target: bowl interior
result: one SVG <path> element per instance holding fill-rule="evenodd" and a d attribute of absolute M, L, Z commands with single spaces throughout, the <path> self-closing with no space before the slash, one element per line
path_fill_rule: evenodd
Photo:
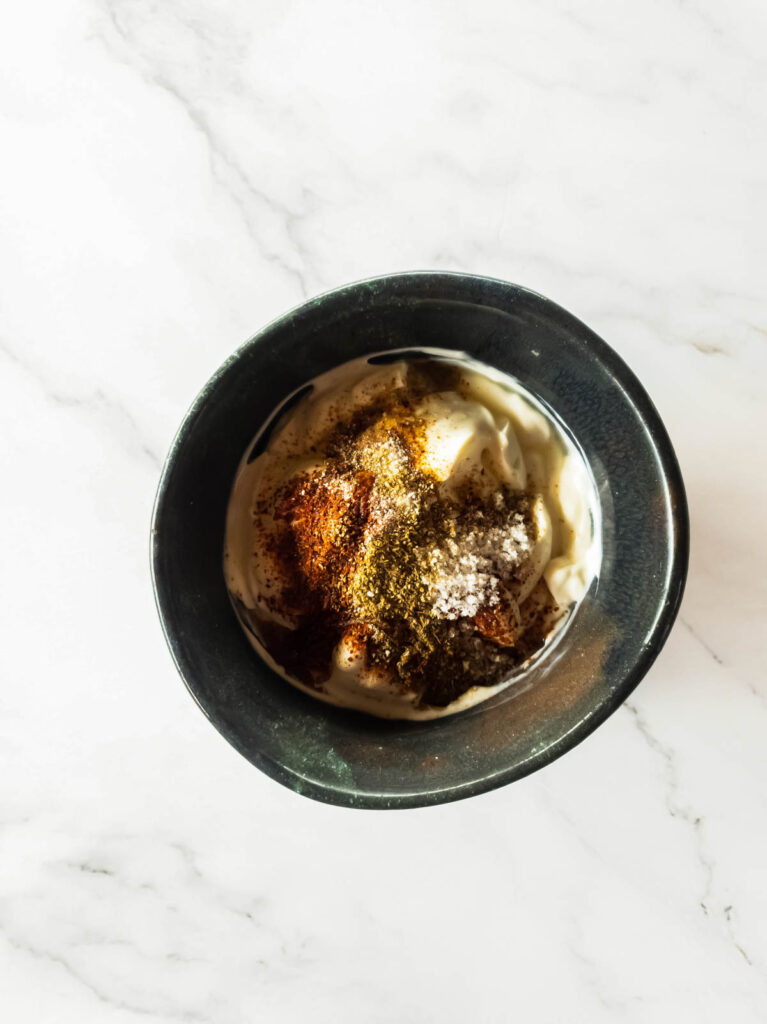
<path fill-rule="evenodd" d="M 158 608 L 173 657 L 192 695 L 222 734 L 253 763 L 299 793 L 348 806 L 379 807 L 414 806 L 460 798 L 506 783 L 547 763 L 586 736 L 623 701 L 651 665 L 675 618 L 686 574 L 688 526 L 683 487 L 670 442 L 656 412 L 639 383 L 614 352 L 574 317 L 539 295 L 505 282 L 448 274 L 408 274 L 363 282 L 317 298 L 268 327 L 224 364 L 199 395 L 173 443 L 158 491 L 152 535 L 152 568 Z M 312 700 L 273 673 L 248 643 L 228 599 L 221 567 L 225 513 L 236 468 L 249 443 L 279 402 L 316 375 L 365 354 L 420 347 L 456 350 L 509 374 L 552 409 L 580 447 L 594 474 L 601 511 L 602 561 L 599 574 L 559 643 L 508 690 L 456 716 L 423 723 L 383 721 Z"/>

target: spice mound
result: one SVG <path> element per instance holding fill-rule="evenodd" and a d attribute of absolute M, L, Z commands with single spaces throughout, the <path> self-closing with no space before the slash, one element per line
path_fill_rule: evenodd
<path fill-rule="evenodd" d="M 285 678 L 323 700 L 388 717 L 437 717 L 489 697 L 541 648 L 587 583 L 588 567 L 582 535 L 588 512 L 563 441 L 551 422 L 520 394 L 457 362 L 435 359 L 373 367 L 362 359 L 316 379 L 311 392 L 277 421 L 266 442 L 259 437 L 239 468 L 228 510 L 224 570 L 235 608 L 255 648 Z M 561 490 L 567 491 L 569 516 L 563 512 Z"/>

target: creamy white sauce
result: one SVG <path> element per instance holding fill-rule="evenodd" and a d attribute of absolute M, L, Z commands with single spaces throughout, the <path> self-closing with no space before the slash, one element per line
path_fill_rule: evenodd
<path fill-rule="evenodd" d="M 585 594 L 599 566 L 598 504 L 591 475 L 580 453 L 540 404 L 516 383 L 488 367 L 452 353 L 429 349 L 426 354 L 460 367 L 461 388 L 427 395 L 415 411 L 426 423 L 427 442 L 423 462 L 448 495 L 467 478 L 483 480 L 488 495 L 503 485 L 541 495 L 536 511 L 540 535 L 530 557 L 530 567 L 515 596 L 521 604 L 542 578 L 560 608 L 572 610 Z M 264 451 L 250 463 L 248 458 L 260 435 L 254 441 L 239 466 L 228 508 L 224 567 L 227 585 L 233 597 L 261 617 L 291 627 L 290 611 L 279 607 L 281 575 L 265 549 L 255 543 L 254 523 L 269 526 L 269 518 L 262 510 L 294 475 L 321 467 L 323 446 L 334 428 L 362 408 L 404 386 L 408 367 L 405 361 L 372 367 L 366 357 L 343 365 L 313 380 L 313 390 L 277 421 Z M 390 718 L 428 719 L 447 715 L 483 701 L 508 685 L 508 680 L 491 687 L 475 686 L 445 708 L 415 707 L 417 697 L 377 670 L 368 669 L 342 639 L 334 652 L 331 674 L 320 692 L 289 676 L 264 647 L 251 626 L 245 630 L 253 646 L 277 673 L 315 698 Z M 550 636 L 536 660 L 552 644 Z M 396 472 L 396 455 L 393 451 L 391 471 Z"/>

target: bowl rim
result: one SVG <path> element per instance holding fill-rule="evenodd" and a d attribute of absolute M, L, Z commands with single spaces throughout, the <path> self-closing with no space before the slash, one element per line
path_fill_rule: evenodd
<path fill-rule="evenodd" d="M 663 648 L 678 614 L 688 573 L 690 540 L 689 509 L 679 462 L 660 414 L 635 373 L 615 350 L 574 314 L 536 290 L 500 278 L 454 271 L 415 270 L 390 273 L 363 278 L 320 293 L 297 304 L 270 321 L 233 351 L 208 378 L 186 411 L 172 439 L 163 462 L 152 509 L 149 551 L 151 582 L 157 611 L 168 649 L 184 685 L 206 718 L 243 757 L 270 777 L 295 792 L 321 802 L 348 808 L 379 809 L 405 809 L 451 802 L 492 791 L 547 766 L 587 738 L 625 702 L 651 668 Z M 657 452 L 661 474 L 669 493 L 674 539 L 662 606 L 638 658 L 607 698 L 554 742 L 517 763 L 481 778 L 443 788 L 407 793 L 361 793 L 308 778 L 260 751 L 247 750 L 226 723 L 199 697 L 189 679 L 187 662 L 163 603 L 162 582 L 159 575 L 158 526 L 173 467 L 188 432 L 222 376 L 258 341 L 296 316 L 345 295 L 393 281 L 406 288 L 409 282 L 422 286 L 424 282 L 472 284 L 524 293 L 545 306 L 548 312 L 577 330 L 577 341 L 610 371 L 633 405 Z"/>

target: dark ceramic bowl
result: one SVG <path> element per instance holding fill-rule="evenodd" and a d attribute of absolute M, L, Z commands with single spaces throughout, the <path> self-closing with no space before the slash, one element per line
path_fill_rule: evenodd
<path fill-rule="evenodd" d="M 679 467 L 662 421 L 637 379 L 613 350 L 571 314 L 539 295 L 504 281 L 446 273 L 412 273 L 372 279 L 320 296 L 274 322 L 234 354 L 202 389 L 174 440 L 161 477 L 154 514 L 151 557 L 156 600 L 166 638 L 179 672 L 196 701 L 222 735 L 257 767 L 296 792 L 331 803 L 362 808 L 414 807 L 459 799 L 504 785 L 548 764 L 584 739 L 626 699 L 654 662 L 671 628 L 682 596 L 688 561 L 688 514 Z M 248 444 L 279 402 L 309 380 L 343 362 L 366 354 L 421 347 L 454 349 L 512 375 L 554 412 L 580 447 L 594 474 L 601 508 L 602 558 L 600 573 L 553 651 L 530 668 L 523 681 L 468 711 L 432 722 L 390 722 L 331 707 L 300 692 L 271 671 L 249 644 L 229 602 L 221 567 L 226 506 L 237 466 Z"/>

